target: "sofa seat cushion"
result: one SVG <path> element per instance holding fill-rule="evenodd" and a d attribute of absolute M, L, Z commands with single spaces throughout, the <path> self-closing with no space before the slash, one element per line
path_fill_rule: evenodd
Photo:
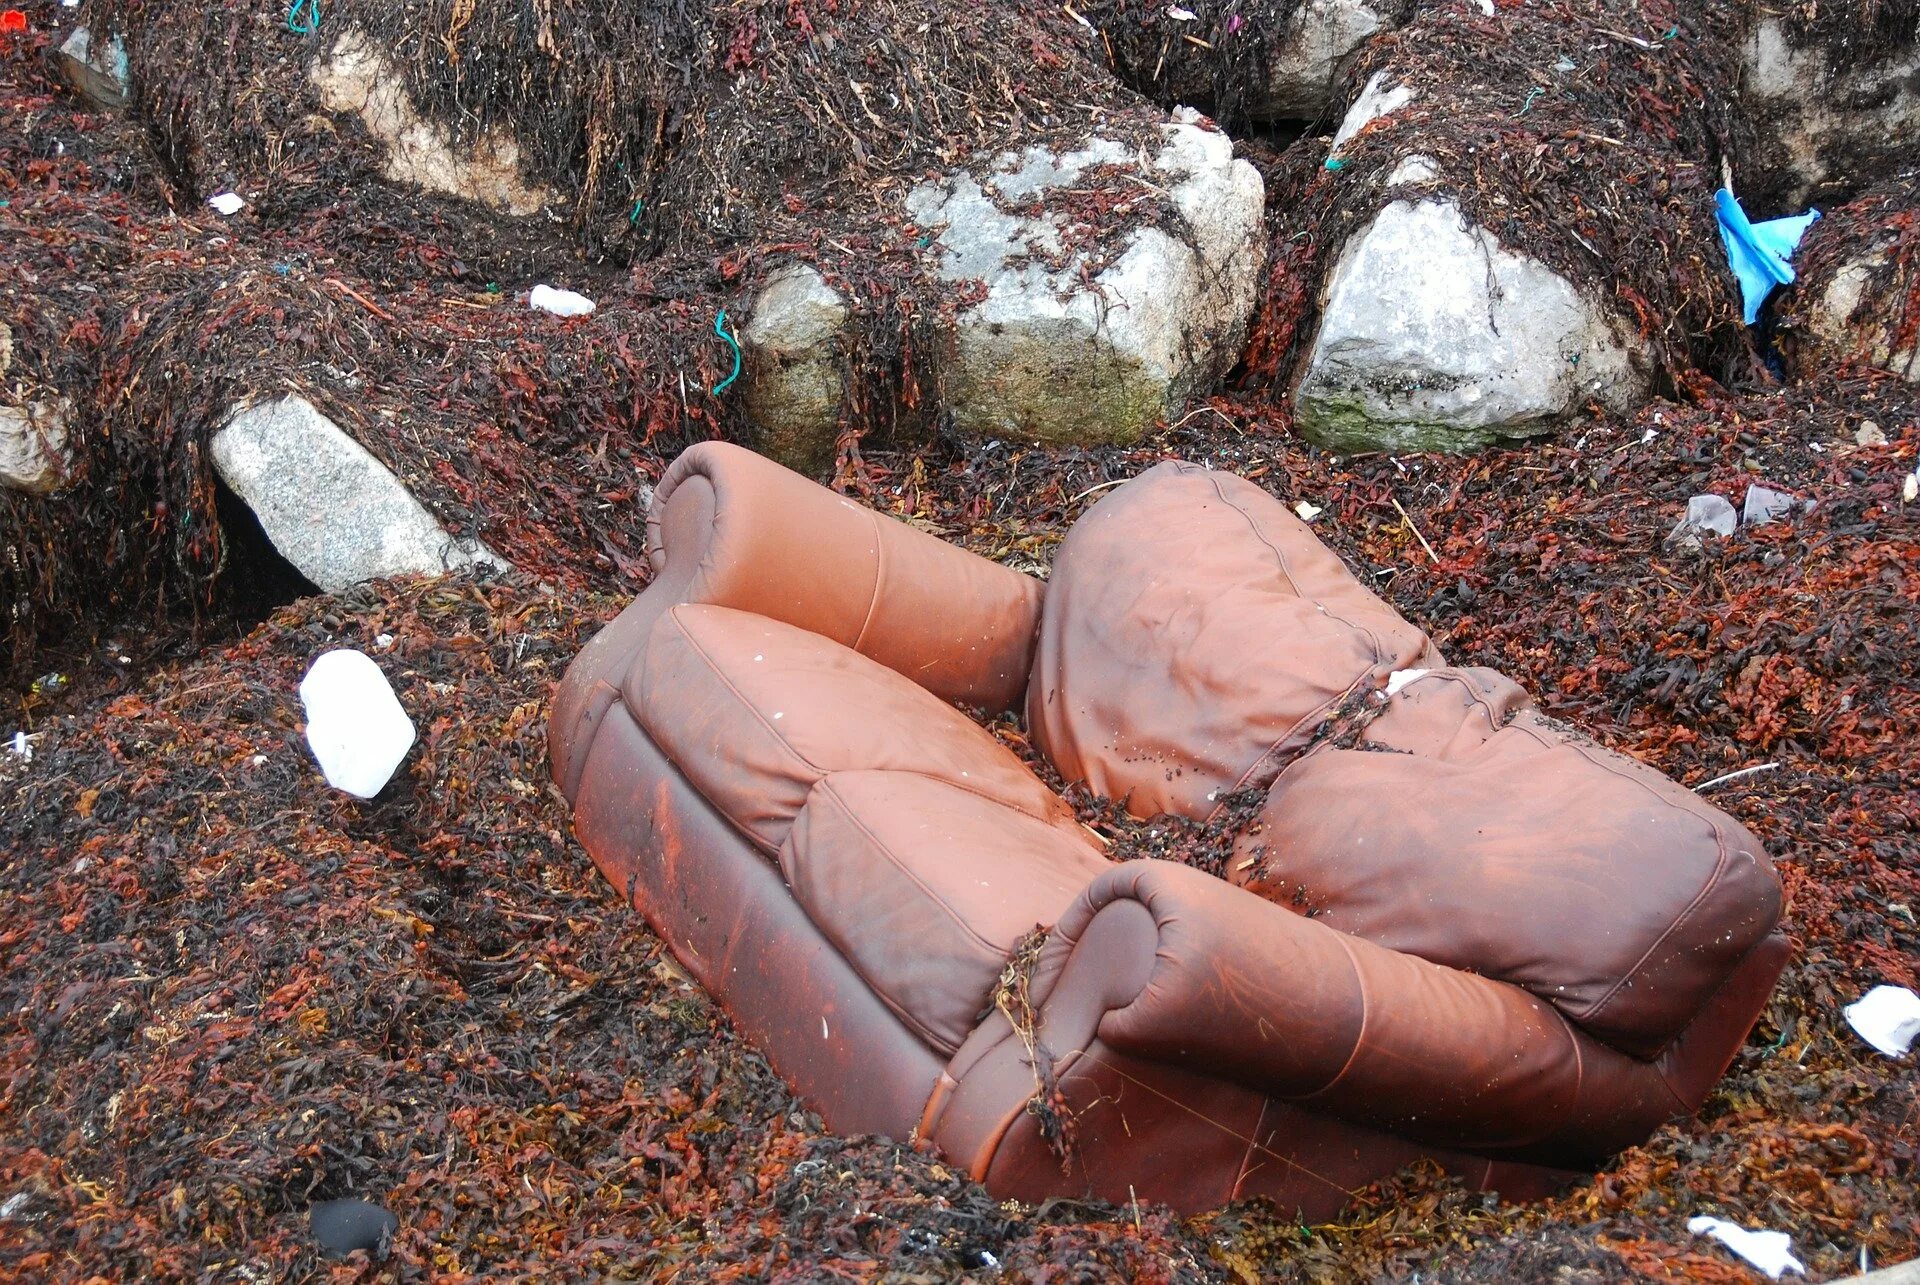
<path fill-rule="evenodd" d="M 667 609 L 655 623 L 640 661 L 626 673 L 621 694 L 638 722 L 710 803 L 766 852 L 775 854 L 813 787 L 829 773 L 854 769 L 884 769 L 920 773 L 1025 813 L 1040 823 L 1073 825 L 1070 811 L 1018 758 L 962 713 L 892 670 L 824 637 L 756 614 L 706 605 L 684 604 Z"/>
<path fill-rule="evenodd" d="M 1255 826 L 1240 840 L 1229 872 L 1235 881 L 1341 931 L 1408 954 L 1524 987 L 1602 1040 L 1636 1056 L 1653 1057 L 1679 1033 L 1779 918 L 1782 893 L 1761 844 L 1739 824 L 1647 766 L 1603 747 L 1525 707 L 1512 684 L 1487 671 L 1440 671 L 1413 682 L 1394 697 L 1359 749 L 1316 748 L 1280 775 Z"/>
<path fill-rule="evenodd" d="M 1043 610 L 1027 712 L 1037 744 L 1068 780 L 1083 780 L 1102 796 L 1125 799 L 1135 817 L 1164 812 L 1203 819 L 1235 788 L 1264 785 L 1308 742 L 1323 719 L 1357 688 L 1378 686 L 1392 670 L 1441 663 L 1430 641 L 1359 583 L 1298 519 L 1258 486 L 1232 475 L 1171 461 L 1157 466 L 1100 501 L 1074 525 L 1057 553 Z"/>
<path fill-rule="evenodd" d="M 814 787 L 780 851 L 780 862 L 796 897 L 819 929 L 886 1003 L 935 1047 L 951 1055 L 976 1026 L 1016 945 L 1037 926 L 1051 926 L 1089 883 L 1112 865 L 1077 827 L 1051 825 L 983 796 L 922 775 L 882 771 L 832 773 Z"/>

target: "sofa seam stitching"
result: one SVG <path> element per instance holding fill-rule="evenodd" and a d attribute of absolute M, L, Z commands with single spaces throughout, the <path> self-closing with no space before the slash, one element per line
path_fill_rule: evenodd
<path fill-rule="evenodd" d="M 869 508 L 865 511 L 870 520 L 875 549 L 875 559 L 872 589 L 868 606 L 860 628 L 851 647 L 856 653 L 865 654 L 861 649 L 877 612 L 880 591 L 884 570 L 884 543 L 882 539 L 878 513 Z"/>

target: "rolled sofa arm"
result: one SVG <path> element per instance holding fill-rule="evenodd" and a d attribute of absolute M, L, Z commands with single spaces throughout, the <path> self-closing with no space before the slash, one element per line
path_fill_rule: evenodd
<path fill-rule="evenodd" d="M 1577 1166 L 1640 1141 L 1658 1124 L 1695 1107 L 1676 1093 L 1657 1064 L 1632 1059 L 1575 1030 L 1550 1006 L 1518 988 L 1405 955 L 1335 931 L 1204 873 L 1172 863 L 1144 859 L 1118 866 L 1093 882 L 1057 925 L 1062 947 L 1087 939 L 1103 916 L 1122 915 L 1153 959 L 1133 973 L 1146 979 L 1124 1003 L 1108 1002 L 1094 1034 L 1117 1052 L 1231 1080 L 1289 1103 L 1436 1145 L 1479 1151 L 1521 1152 Z M 1075 970 L 1068 966 L 1046 1006 L 1076 1004 L 1064 991 Z M 1142 906 L 1154 921 L 1150 942 L 1143 937 Z"/>
<path fill-rule="evenodd" d="M 570 798 L 579 776 L 573 748 L 606 707 L 657 617 L 670 606 L 691 601 L 753 612 L 826 636 L 902 674 L 941 698 L 998 711 L 1019 706 L 1027 684 L 1044 587 L 1040 581 L 989 561 L 845 498 L 753 452 L 726 443 L 706 442 L 688 448 L 670 465 L 656 490 L 648 519 L 648 548 L 655 579 L 637 599 L 581 651 L 556 696 L 549 734 L 557 780 Z"/>

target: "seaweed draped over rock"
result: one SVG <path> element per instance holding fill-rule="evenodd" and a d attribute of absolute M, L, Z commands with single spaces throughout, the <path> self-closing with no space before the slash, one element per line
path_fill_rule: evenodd
<path fill-rule="evenodd" d="M 1743 140 L 1733 101 L 1743 9 L 1729 0 L 1684 5 L 1668 0 L 1559 0 L 1487 13 L 1466 2 L 1422 6 L 1408 24 L 1373 41 L 1348 73 L 1346 103 L 1359 102 L 1370 83 L 1389 108 L 1329 152 L 1295 147 L 1271 167 L 1269 205 L 1275 251 L 1247 362 L 1246 382 L 1286 397 L 1305 369 L 1328 276 L 1341 250 L 1383 209 L 1399 200 L 1430 198 L 1455 202 L 1468 223 L 1491 232 L 1502 248 L 1538 261 L 1604 304 L 1607 313 L 1647 350 L 1660 390 L 1689 393 L 1750 376 L 1755 362 L 1714 220 L 1712 194 Z M 1402 164 L 1415 156 L 1426 164 L 1410 176 Z"/>
<path fill-rule="evenodd" d="M 1798 285 L 1779 305 L 1778 325 L 1793 366 L 1803 377 L 1845 363 L 1883 367 L 1920 382 L 1920 169 L 1883 182 L 1857 200 L 1830 212 L 1810 229 L 1796 257 Z"/>
<path fill-rule="evenodd" d="M 922 0 L 760 0 L 725 6 L 646 0 L 611 5 L 583 0 L 517 0 L 477 6 L 472 0 L 343 0 L 328 4 L 316 34 L 292 34 L 280 6 L 93 0 L 94 21 L 126 38 L 137 101 L 175 180 L 187 194 L 203 196 L 271 161 L 278 184 L 325 183 L 347 166 L 310 74 L 342 52 L 373 60 L 380 75 L 398 75 L 412 109 L 462 153 L 502 139 L 511 143 L 521 178 L 591 251 L 619 258 L 761 238 L 786 201 L 868 205 L 885 179 L 953 165 L 983 143 L 1015 144 L 1063 126 L 1084 125 L 1116 99 L 1089 35 L 1055 6 L 1032 4 L 943 5 Z"/>

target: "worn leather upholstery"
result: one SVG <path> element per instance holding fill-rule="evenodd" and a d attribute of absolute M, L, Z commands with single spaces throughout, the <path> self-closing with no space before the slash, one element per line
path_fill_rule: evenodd
<path fill-rule="evenodd" d="M 1252 483 L 1185 464 L 1163 464 L 1111 493 L 1073 527 L 1045 587 L 842 499 L 747 452 L 712 443 L 683 454 L 657 491 L 649 523 L 655 582 L 578 657 L 554 701 L 554 769 L 590 855 L 801 1094 L 837 1129 L 922 1139 L 1003 1196 L 1161 1200 L 1190 1211 L 1257 1194 L 1310 1218 L 1334 1213 L 1360 1185 L 1422 1157 L 1511 1197 L 1535 1195 L 1699 1104 L 1741 1043 L 1785 962 L 1779 887 L 1763 849 L 1740 825 L 1657 773 L 1541 716 L 1518 687 L 1489 670 L 1449 669 L 1432 642 L 1363 587 L 1306 527 Z M 1237 844 L 1227 880 L 1157 860 L 1116 864 L 1029 769 L 953 703 L 1026 711 L 1034 742 L 1061 772 L 1148 814 L 1212 815 L 1236 789 L 1266 790 L 1265 810 Z"/>

